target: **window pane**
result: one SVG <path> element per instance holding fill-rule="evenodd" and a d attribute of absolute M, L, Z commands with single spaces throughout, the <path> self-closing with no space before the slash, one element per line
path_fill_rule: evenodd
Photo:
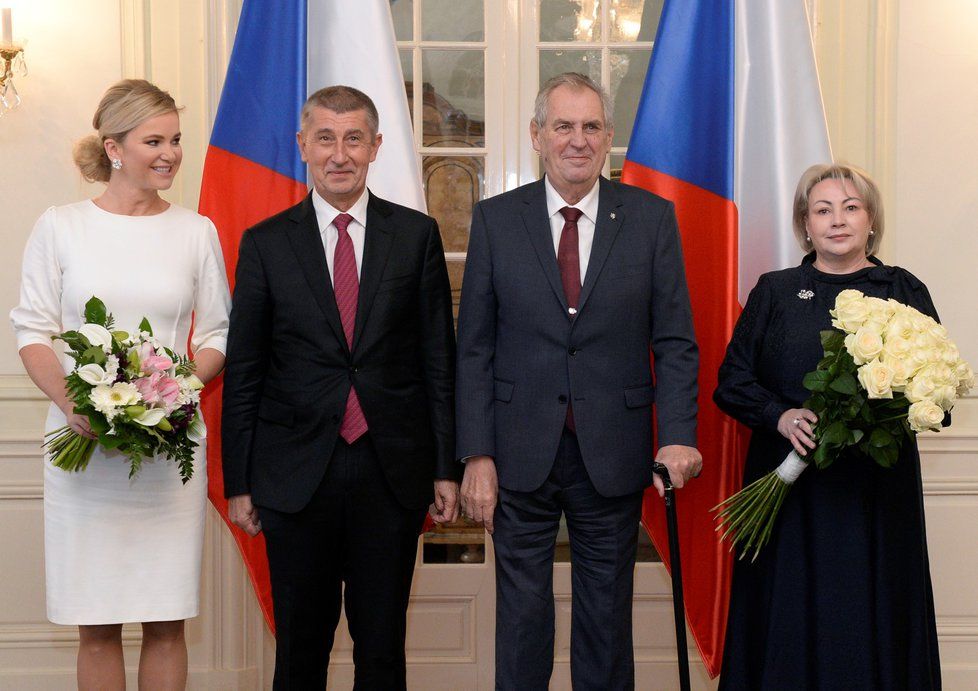
<path fill-rule="evenodd" d="M 413 86 L 414 82 L 413 73 L 413 49 L 399 50 L 399 55 L 401 68 L 408 100 L 410 115 L 413 124 L 414 111 L 413 108 Z"/>
<path fill-rule="evenodd" d="M 609 10 L 610 18 L 610 41 L 619 42 L 641 41 L 650 42 L 654 40 L 664 0 L 617 0 Z"/>
<path fill-rule="evenodd" d="M 413 40 L 413 8 L 414 0 L 390 0 L 390 9 L 394 27 L 396 40 L 401 41 L 408 41 Z"/>
<path fill-rule="evenodd" d="M 601 53 L 598 49 L 593 51 L 577 50 L 541 50 L 539 61 L 539 81 L 541 85 L 548 79 L 558 74 L 571 71 L 585 74 L 597 83 L 601 83 Z"/>
<path fill-rule="evenodd" d="M 421 18 L 423 41 L 484 41 L 483 0 L 423 0 Z"/>
<path fill-rule="evenodd" d="M 552 42 L 579 41 L 585 42 L 598 41 L 601 37 L 601 0 L 540 0 L 540 40 Z"/>
<path fill-rule="evenodd" d="M 621 179 L 621 173 L 625 159 L 625 154 L 610 154 L 610 167 L 611 171 L 610 178 L 617 181 Z"/>
<path fill-rule="evenodd" d="M 423 122 L 423 146 L 432 147 L 484 146 L 484 120 L 485 108 L 484 85 L 484 55 L 482 50 L 424 50 L 422 56 L 422 81 L 424 85 Z"/>
<path fill-rule="evenodd" d="M 614 114 L 615 132 L 612 146 L 627 146 L 634 123 L 637 109 L 640 100 L 651 52 L 647 49 L 610 51 L 611 79 L 610 91 L 614 104 Z"/>
<path fill-rule="evenodd" d="M 422 564 L 432 564 L 485 563 L 485 533 L 484 528 L 469 521 L 463 517 L 451 524 L 437 525 L 423 535 L 422 548 Z"/>
<path fill-rule="evenodd" d="M 480 156 L 423 156 L 423 178 L 428 214 L 434 217 L 438 222 L 446 252 L 464 252 L 467 248 L 469 226 L 474 204 L 483 197 L 485 168 L 484 158 Z"/>

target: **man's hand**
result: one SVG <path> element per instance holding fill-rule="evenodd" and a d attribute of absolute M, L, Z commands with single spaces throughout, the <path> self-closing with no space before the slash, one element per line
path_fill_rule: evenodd
<path fill-rule="evenodd" d="M 261 524 L 258 518 L 258 514 L 257 509 L 253 506 L 250 494 L 233 496 L 229 500 L 229 517 L 234 524 L 246 532 L 249 536 L 254 537 L 261 531 Z"/>
<path fill-rule="evenodd" d="M 493 517 L 498 498 L 498 482 L 494 460 L 491 456 L 473 456 L 466 461 L 463 481 L 461 487 L 461 509 L 465 516 L 478 523 L 482 523 L 489 534 L 494 533 Z"/>
<path fill-rule="evenodd" d="M 694 447 L 679 445 L 669 445 L 660 448 L 655 460 L 667 467 L 673 487 L 677 489 L 682 488 L 689 479 L 697 477 L 702 470 L 702 454 Z M 660 497 L 664 496 L 665 489 L 662 480 L 657 474 L 653 474 L 653 483 Z"/>
<path fill-rule="evenodd" d="M 434 502 L 429 508 L 429 515 L 436 524 L 450 523 L 456 521 L 459 515 L 459 483 L 451 480 L 434 480 Z"/>

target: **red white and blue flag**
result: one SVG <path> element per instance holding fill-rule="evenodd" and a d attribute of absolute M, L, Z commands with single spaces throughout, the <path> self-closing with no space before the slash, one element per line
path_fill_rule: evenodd
<path fill-rule="evenodd" d="M 199 212 L 214 221 L 222 244 L 225 262 L 232 286 L 241 235 L 246 228 L 299 202 L 308 192 L 306 166 L 301 160 L 296 139 L 300 110 L 308 94 L 324 86 L 343 84 L 359 88 L 373 99 L 379 111 L 384 142 L 368 175 L 368 187 L 382 197 L 423 211 L 424 200 L 417 157 L 388 2 L 384 0 L 285 0 L 281 1 L 245 0 L 204 166 Z M 271 592 L 263 537 L 251 538 L 229 523 L 221 467 L 220 418 L 221 380 L 207 387 L 203 411 L 208 428 L 208 471 L 210 500 L 232 530 L 252 580 L 266 621 L 274 631 Z"/>
<path fill-rule="evenodd" d="M 710 509 L 741 487 L 746 433 L 711 402 L 719 365 L 744 300 L 761 273 L 795 264 L 801 258 L 791 230 L 792 196 L 799 176 L 810 164 L 831 161 L 831 156 L 805 0 L 665 0 L 621 180 L 651 191 L 675 202 L 701 358 L 699 384 L 699 447 L 705 460 L 702 476 L 677 494 L 683 579 L 688 624 L 710 677 L 720 673 L 733 561 L 727 545 L 720 544 Z M 668 566 L 668 543 L 664 513 L 657 495 L 647 494 L 642 520 Z"/>

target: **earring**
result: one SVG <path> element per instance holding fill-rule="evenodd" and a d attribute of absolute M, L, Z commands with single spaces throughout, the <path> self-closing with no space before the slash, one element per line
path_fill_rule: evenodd
<path fill-rule="evenodd" d="M 121 170 L 122 168 L 122 163 L 120 159 L 111 159 L 111 167 L 115 170 Z"/>
<path fill-rule="evenodd" d="M 806 242 L 811 242 L 811 238 L 810 235 L 806 235 Z"/>
<path fill-rule="evenodd" d="M 869 235 L 871 236 L 875 234 L 875 231 L 871 229 L 869 231 Z"/>

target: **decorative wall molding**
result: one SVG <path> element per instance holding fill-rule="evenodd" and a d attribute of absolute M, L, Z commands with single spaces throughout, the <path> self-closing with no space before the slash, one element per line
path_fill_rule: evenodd
<path fill-rule="evenodd" d="M 151 34 L 150 30 L 151 20 L 150 0 L 120 0 L 121 47 L 122 55 L 122 74 L 124 78 L 140 78 L 152 81 Z"/>

